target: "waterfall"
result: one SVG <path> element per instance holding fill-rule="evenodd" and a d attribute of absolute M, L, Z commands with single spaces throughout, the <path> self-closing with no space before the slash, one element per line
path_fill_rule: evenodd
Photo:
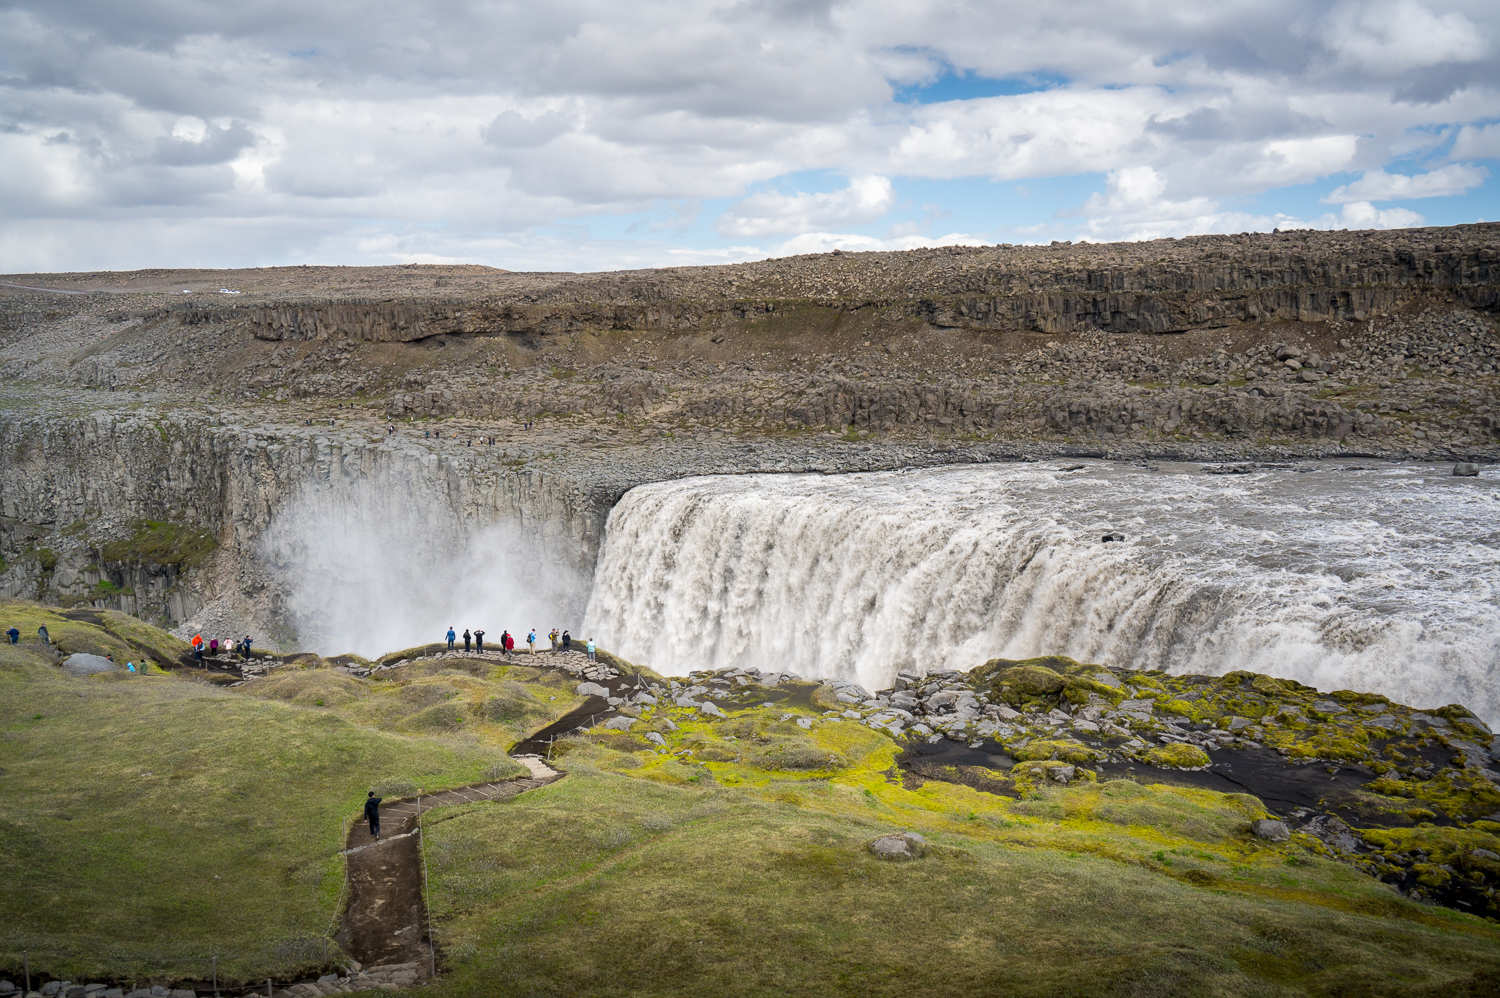
<path fill-rule="evenodd" d="M 1497 478 L 1453 479 L 1420 465 L 1208 476 L 1196 467 L 1162 471 L 1092 462 L 1075 470 L 1045 465 L 965 467 L 903 473 L 703 477 L 637 487 L 625 495 L 609 519 L 585 619 L 586 632 L 627 658 L 675 675 L 694 668 L 753 667 L 856 680 L 870 689 L 889 686 L 897 670 L 968 669 L 991 658 L 1060 654 L 1109 665 L 1214 674 L 1243 669 L 1295 679 L 1322 689 L 1355 688 L 1426 706 L 1459 701 L 1492 720 L 1499 713 L 1500 617 L 1495 588 L 1500 572 L 1500 494 Z M 1108 544 L 1100 538 L 1118 530 L 1126 539 Z"/>

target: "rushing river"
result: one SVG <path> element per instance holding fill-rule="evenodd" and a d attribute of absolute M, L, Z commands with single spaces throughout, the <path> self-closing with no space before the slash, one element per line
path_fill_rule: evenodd
<path fill-rule="evenodd" d="M 1101 462 L 1054 462 L 837 476 L 779 475 L 703 477 L 636 487 L 611 512 L 583 630 L 625 657 L 674 674 L 701 667 L 758 667 L 856 679 L 870 688 L 888 686 L 897 670 L 968 669 L 989 659 L 1057 653 L 1113 665 L 1215 674 L 1246 668 L 1320 687 L 1372 690 L 1421 707 L 1462 701 L 1493 723 L 1500 719 L 1500 476 L 1452 478 L 1449 465 L 1262 470 L 1242 475 L 1209 475 L 1193 464 L 1155 470 Z"/>

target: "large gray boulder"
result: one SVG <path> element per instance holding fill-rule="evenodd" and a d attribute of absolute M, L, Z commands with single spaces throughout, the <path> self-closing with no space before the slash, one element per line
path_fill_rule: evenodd
<path fill-rule="evenodd" d="M 75 653 L 62 662 L 62 667 L 69 675 L 80 677 L 108 672 L 117 671 L 121 669 L 120 665 L 104 657 L 85 653 Z"/>
<path fill-rule="evenodd" d="M 879 836 L 870 843 L 870 848 L 877 858 L 885 860 L 909 860 L 921 856 L 926 850 L 925 838 L 916 832 L 903 832 Z"/>
<path fill-rule="evenodd" d="M 587 696 L 596 696 L 608 698 L 610 695 L 609 690 L 605 687 L 592 682 L 585 682 L 578 684 L 575 688 L 576 694 Z"/>
<path fill-rule="evenodd" d="M 1284 842 L 1290 840 L 1290 831 L 1287 825 L 1279 820 L 1266 818 L 1254 820 L 1251 824 L 1251 829 L 1256 837 L 1273 842 Z"/>
<path fill-rule="evenodd" d="M 617 716 L 603 723 L 603 727 L 610 729 L 625 731 L 630 730 L 631 726 L 635 723 L 637 719 L 623 716 Z"/>

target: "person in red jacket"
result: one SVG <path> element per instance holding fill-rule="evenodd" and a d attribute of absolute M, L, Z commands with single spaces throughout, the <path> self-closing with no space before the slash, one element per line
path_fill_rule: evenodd
<path fill-rule="evenodd" d="M 506 655 L 508 660 L 513 658 L 514 638 L 507 630 L 503 636 L 503 642 Z"/>

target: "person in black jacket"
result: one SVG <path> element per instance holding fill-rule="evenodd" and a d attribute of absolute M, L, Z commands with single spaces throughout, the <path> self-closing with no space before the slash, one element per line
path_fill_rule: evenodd
<path fill-rule="evenodd" d="M 374 795 L 374 790 L 370 790 L 364 806 L 364 813 L 369 826 L 372 837 L 378 839 L 380 826 L 379 806 L 383 799 Z"/>

